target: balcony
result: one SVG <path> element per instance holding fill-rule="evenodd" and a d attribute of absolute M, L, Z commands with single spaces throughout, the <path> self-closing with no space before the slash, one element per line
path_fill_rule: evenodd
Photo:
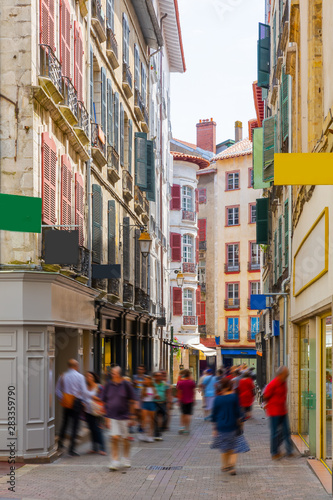
<path fill-rule="evenodd" d="M 228 298 L 230 299 L 225 299 L 224 304 L 224 309 L 226 310 L 239 309 L 240 307 L 240 299 L 238 298 Z"/>
<path fill-rule="evenodd" d="M 182 210 L 182 220 L 185 221 L 195 222 L 196 220 L 196 213 L 194 211 Z"/>
<path fill-rule="evenodd" d="M 91 23 L 101 43 L 105 41 L 106 40 L 105 21 L 105 16 L 102 8 L 102 4 L 100 0 L 92 0 L 92 2 Z"/>
<path fill-rule="evenodd" d="M 146 106 L 144 106 L 143 119 L 141 123 L 141 128 L 143 132 L 148 133 L 149 131 L 149 117 Z"/>
<path fill-rule="evenodd" d="M 113 69 L 115 69 L 119 67 L 118 56 L 118 45 L 114 34 L 110 27 L 107 28 L 106 49 L 106 53 L 109 60 L 111 64 Z"/>
<path fill-rule="evenodd" d="M 60 110 L 70 125 L 73 126 L 78 123 L 78 109 L 77 92 L 72 83 L 70 79 L 67 77 L 62 76 L 62 93 L 64 97 L 63 101 L 59 105 Z"/>
<path fill-rule="evenodd" d="M 118 279 L 109 279 L 108 282 L 108 296 L 112 296 L 111 297 L 107 297 L 112 299 L 114 297 L 118 300 L 120 296 L 120 280 Z"/>
<path fill-rule="evenodd" d="M 270 101 L 271 99 L 271 104 L 274 105 L 276 101 L 278 93 L 278 81 L 275 75 L 276 73 L 276 68 L 274 68 L 274 76 L 272 79 L 272 80 L 270 88 L 271 92 L 271 96 Z"/>
<path fill-rule="evenodd" d="M 106 142 L 105 135 L 100 125 L 95 123 L 91 123 L 91 141 L 92 149 L 91 147 L 92 156 L 97 165 L 101 168 L 107 164 L 107 159 Z"/>
<path fill-rule="evenodd" d="M 89 142 L 89 117 L 88 113 L 83 104 L 80 100 L 77 103 L 77 122 L 73 127 L 76 134 L 81 142 L 84 146 L 88 144 Z"/>
<path fill-rule="evenodd" d="M 256 334 L 260 332 L 254 331 L 247 331 L 247 340 L 250 342 L 255 342 L 256 339 L 255 338 Z"/>
<path fill-rule="evenodd" d="M 125 282 L 124 281 L 123 288 L 123 302 L 126 306 L 126 304 L 131 305 L 133 304 L 134 293 L 134 289 L 132 284 Z"/>
<path fill-rule="evenodd" d="M 274 76 L 278 79 L 280 79 L 282 66 L 283 62 L 283 53 L 281 47 L 281 39 L 282 41 L 281 35 L 280 33 L 278 46 L 277 53 L 277 61 L 275 69 Z"/>
<path fill-rule="evenodd" d="M 187 273 L 194 274 L 196 273 L 196 264 L 194 263 L 184 262 L 182 265 L 182 269 L 183 273 Z"/>
<path fill-rule="evenodd" d="M 117 182 L 120 178 L 119 169 L 119 156 L 118 154 L 113 147 L 114 146 L 107 145 L 107 172 L 109 180 L 113 183 Z"/>
<path fill-rule="evenodd" d="M 143 195 L 139 187 L 135 185 L 134 190 L 134 209 L 138 216 L 142 214 L 144 210 L 143 201 Z"/>
<path fill-rule="evenodd" d="M 138 89 L 136 87 L 135 89 L 134 108 L 135 114 L 138 120 L 138 121 L 142 121 L 144 118 L 144 104 L 140 93 Z"/>
<path fill-rule="evenodd" d="M 229 262 L 231 263 L 226 263 L 224 267 L 224 272 L 227 273 L 239 273 L 240 271 L 240 266 L 239 262 Z"/>
<path fill-rule="evenodd" d="M 39 77 L 40 85 L 45 89 L 47 93 L 53 100 L 57 104 L 61 101 L 63 101 L 62 84 L 61 65 L 50 46 L 42 44 L 40 47 L 40 73 Z"/>
<path fill-rule="evenodd" d="M 133 198 L 133 181 L 132 177 L 127 170 L 123 170 L 123 195 L 124 199 L 128 202 L 132 200 Z"/>
<path fill-rule="evenodd" d="M 122 86 L 127 98 L 133 96 L 132 85 L 132 76 L 129 65 L 128 64 L 124 62 L 123 65 L 123 77 Z"/>
<path fill-rule="evenodd" d="M 205 241 L 199 241 L 199 251 L 206 251 L 207 249 L 207 242 Z"/>
<path fill-rule="evenodd" d="M 143 208 L 142 219 L 146 225 L 149 221 L 149 212 L 150 210 L 149 205 L 149 201 L 145 198 L 143 198 Z"/>
<path fill-rule="evenodd" d="M 195 326 L 197 323 L 197 317 L 195 316 L 183 316 L 183 325 L 186 326 Z"/>
<path fill-rule="evenodd" d="M 206 325 L 199 325 L 198 328 L 200 336 L 200 337 L 205 338 L 207 337 L 207 329 Z"/>
<path fill-rule="evenodd" d="M 260 271 L 261 267 L 260 266 L 260 262 L 251 261 L 249 262 L 248 263 L 248 270 L 249 272 L 254 271 Z"/>
<path fill-rule="evenodd" d="M 201 292 L 206 293 L 206 284 L 205 282 L 201 282 L 199 283 L 201 291 Z"/>
<path fill-rule="evenodd" d="M 148 311 L 149 307 L 149 298 L 147 294 L 141 289 L 139 288 L 135 288 L 135 308 L 144 311 Z"/>
<path fill-rule="evenodd" d="M 239 331 L 237 330 L 231 330 L 229 331 L 224 331 L 224 341 L 227 342 L 238 342 L 240 341 L 239 336 Z"/>

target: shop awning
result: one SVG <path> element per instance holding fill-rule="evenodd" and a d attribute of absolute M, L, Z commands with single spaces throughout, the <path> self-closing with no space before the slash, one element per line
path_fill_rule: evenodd
<path fill-rule="evenodd" d="M 201 351 L 206 356 L 216 356 L 216 350 L 209 348 L 202 344 L 201 343 L 197 344 L 192 344 L 188 343 L 187 346 L 193 349 Z"/>
<path fill-rule="evenodd" d="M 224 348 L 221 349 L 222 355 L 239 356 L 256 356 L 256 350 L 254 349 L 222 349 Z"/>

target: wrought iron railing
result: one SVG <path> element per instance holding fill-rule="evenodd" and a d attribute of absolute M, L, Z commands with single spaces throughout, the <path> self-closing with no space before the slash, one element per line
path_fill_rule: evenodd
<path fill-rule="evenodd" d="M 135 288 L 135 304 L 143 309 L 148 311 L 149 307 L 149 298 L 147 294 L 141 289 L 139 288 Z"/>
<path fill-rule="evenodd" d="M 184 210 L 182 210 L 182 220 L 193 221 L 193 222 L 195 221 L 195 217 L 196 213 L 192 211 Z"/>
<path fill-rule="evenodd" d="M 124 83 L 125 81 L 132 90 L 132 76 L 129 65 L 128 64 L 124 62 L 123 65 L 123 81 Z"/>
<path fill-rule="evenodd" d="M 108 280 L 108 294 L 110 294 L 115 295 L 119 297 L 120 293 L 120 280 L 118 279 L 113 278 Z"/>
<path fill-rule="evenodd" d="M 40 76 L 49 78 L 60 94 L 62 93 L 62 83 L 61 64 L 55 55 L 52 49 L 49 45 L 41 44 L 40 47 Z"/>
<path fill-rule="evenodd" d="M 92 147 L 98 148 L 105 157 L 106 157 L 106 145 L 104 132 L 102 130 L 99 124 L 93 123 L 91 125 L 91 141 Z M 103 139 L 104 137 L 104 141 L 103 143 Z"/>
<path fill-rule="evenodd" d="M 149 215 L 149 202 L 146 197 L 145 199 L 144 197 L 143 202 L 144 213 L 145 211 L 147 215 L 148 213 Z"/>
<path fill-rule="evenodd" d="M 234 272 L 239 272 L 240 270 L 240 264 L 236 262 L 232 262 L 230 263 L 226 263 L 225 266 L 225 273 Z"/>
<path fill-rule="evenodd" d="M 132 284 L 125 282 L 123 285 L 123 302 L 129 303 L 133 303 L 133 293 L 134 289 Z"/>
<path fill-rule="evenodd" d="M 97 18 L 100 23 L 102 27 L 104 30 L 105 32 L 105 19 L 102 7 L 102 4 L 100 0 L 92 0 L 92 12 L 91 14 L 92 18 Z"/>
<path fill-rule="evenodd" d="M 229 331 L 224 331 L 224 340 L 227 341 L 239 341 L 239 331 L 237 330 L 231 330 Z"/>
<path fill-rule="evenodd" d="M 200 285 L 201 291 L 205 293 L 206 291 L 206 283 L 204 282 L 200 282 L 199 285 Z"/>
<path fill-rule="evenodd" d="M 259 271 L 260 269 L 260 262 L 250 262 L 252 261 L 248 262 L 248 271 Z"/>
<path fill-rule="evenodd" d="M 144 104 L 140 93 L 138 89 L 136 87 L 135 90 L 135 106 L 140 108 L 141 113 L 144 114 L 144 110 L 145 110 Z"/>
<path fill-rule="evenodd" d="M 187 326 L 185 325 L 195 326 L 197 322 L 197 317 L 195 316 L 183 316 L 183 325 Z"/>
<path fill-rule="evenodd" d="M 239 308 L 240 306 L 240 299 L 238 298 L 228 298 L 230 299 L 225 299 L 224 304 L 224 308 L 228 310 L 228 309 L 232 309 Z"/>
<path fill-rule="evenodd" d="M 126 190 L 131 192 L 132 194 L 133 186 L 133 181 L 132 177 L 127 170 L 123 170 L 123 190 Z"/>
<path fill-rule="evenodd" d="M 84 105 L 81 101 L 77 101 L 77 116 L 78 122 L 77 127 L 81 128 L 84 132 L 87 137 L 89 137 L 89 115 Z"/>
<path fill-rule="evenodd" d="M 137 186 L 135 186 L 134 191 L 134 201 L 141 206 L 141 207 L 143 211 L 143 195 L 139 187 Z"/>
<path fill-rule="evenodd" d="M 206 251 L 207 249 L 207 242 L 205 241 L 199 241 L 199 251 Z"/>
<path fill-rule="evenodd" d="M 64 106 L 68 106 L 70 110 L 77 119 L 78 115 L 78 107 L 77 92 L 73 85 L 71 81 L 68 77 L 62 76 L 62 95 L 64 96 L 63 103 L 62 103 Z"/>
<path fill-rule="evenodd" d="M 144 117 L 143 121 L 147 124 L 148 127 L 149 121 L 149 117 L 148 112 L 146 106 L 144 106 L 144 110 L 143 113 Z"/>
<path fill-rule="evenodd" d="M 107 50 L 112 50 L 114 53 L 117 59 L 118 59 L 118 44 L 116 40 L 115 36 L 111 28 L 108 27 L 107 30 L 107 37 L 106 46 Z"/>
<path fill-rule="evenodd" d="M 108 167 L 112 167 L 113 168 L 119 173 L 119 156 L 117 152 L 115 151 L 114 147 L 108 144 L 107 147 L 107 155 Z"/>
<path fill-rule="evenodd" d="M 182 265 L 183 273 L 195 273 L 196 271 L 196 264 L 194 263 L 185 263 L 185 261 Z"/>

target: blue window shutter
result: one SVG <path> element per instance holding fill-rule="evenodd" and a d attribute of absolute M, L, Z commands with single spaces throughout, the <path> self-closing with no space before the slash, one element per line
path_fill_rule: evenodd
<path fill-rule="evenodd" d="M 106 133 L 106 112 L 107 108 L 106 95 L 106 71 L 104 67 L 102 67 L 101 70 L 101 125 L 104 133 Z"/>
<path fill-rule="evenodd" d="M 108 203 L 108 264 L 116 264 L 116 237 L 115 233 L 116 229 L 116 217 L 115 200 L 109 200 Z"/>
<path fill-rule="evenodd" d="M 106 10 L 107 22 L 107 28 L 110 28 L 114 34 L 114 0 L 107 0 Z"/>
<path fill-rule="evenodd" d="M 109 145 L 113 145 L 113 99 L 112 88 L 112 84 L 110 79 L 107 79 L 107 141 Z"/>
<path fill-rule="evenodd" d="M 155 162 L 154 149 L 154 145 L 153 141 L 148 140 L 147 143 L 147 193 L 146 193 L 148 201 L 155 201 L 156 197 L 155 192 L 156 192 L 155 185 Z"/>
<path fill-rule="evenodd" d="M 118 153 L 119 151 L 119 95 L 116 91 L 114 94 L 114 148 Z"/>
<path fill-rule="evenodd" d="M 145 133 L 139 132 L 135 134 L 135 184 L 143 190 L 147 190 L 147 134 Z"/>
<path fill-rule="evenodd" d="M 120 162 L 123 167 L 124 165 L 124 110 L 123 105 L 124 104 L 120 103 Z"/>
<path fill-rule="evenodd" d="M 94 111 L 94 107 L 93 103 L 94 99 L 93 80 L 93 50 L 91 45 L 90 48 L 90 119 L 94 122 L 95 122 Z"/>
<path fill-rule="evenodd" d="M 135 43 L 134 48 L 134 81 L 135 89 L 140 89 L 140 60 L 138 47 Z"/>
<path fill-rule="evenodd" d="M 93 184 L 92 187 L 92 258 L 93 262 L 98 263 L 102 262 L 103 245 L 102 222 L 102 195 L 101 186 L 97 184 Z"/>
<path fill-rule="evenodd" d="M 133 123 L 131 119 L 129 119 L 128 132 L 128 170 L 131 175 L 132 175 L 132 164 L 133 144 Z"/>
<path fill-rule="evenodd" d="M 265 24 L 259 23 L 259 28 L 258 51 L 258 74 L 257 83 L 258 87 L 269 88 L 270 68 L 270 44 L 271 46 L 270 37 L 270 26 Z"/>

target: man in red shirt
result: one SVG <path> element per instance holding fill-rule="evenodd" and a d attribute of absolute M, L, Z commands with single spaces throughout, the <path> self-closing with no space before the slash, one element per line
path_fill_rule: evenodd
<path fill-rule="evenodd" d="M 195 400 L 195 389 L 196 385 L 193 379 L 190 378 L 191 374 L 190 370 L 183 370 L 183 378 L 178 381 L 177 386 L 178 391 L 179 395 L 179 400 L 181 408 L 181 426 L 179 430 L 179 434 L 189 434 L 192 413 Z"/>
<path fill-rule="evenodd" d="M 289 375 L 289 369 L 285 366 L 280 366 L 277 371 L 277 375 L 266 387 L 264 391 L 263 398 L 266 403 L 266 410 L 267 414 L 270 418 L 271 440 L 271 444 L 270 449 L 273 461 L 282 457 L 282 456 L 279 452 L 279 436 L 282 435 L 282 441 L 285 441 L 287 456 L 293 456 L 293 445 L 291 440 L 287 406 L 287 385 L 286 381 Z"/>

